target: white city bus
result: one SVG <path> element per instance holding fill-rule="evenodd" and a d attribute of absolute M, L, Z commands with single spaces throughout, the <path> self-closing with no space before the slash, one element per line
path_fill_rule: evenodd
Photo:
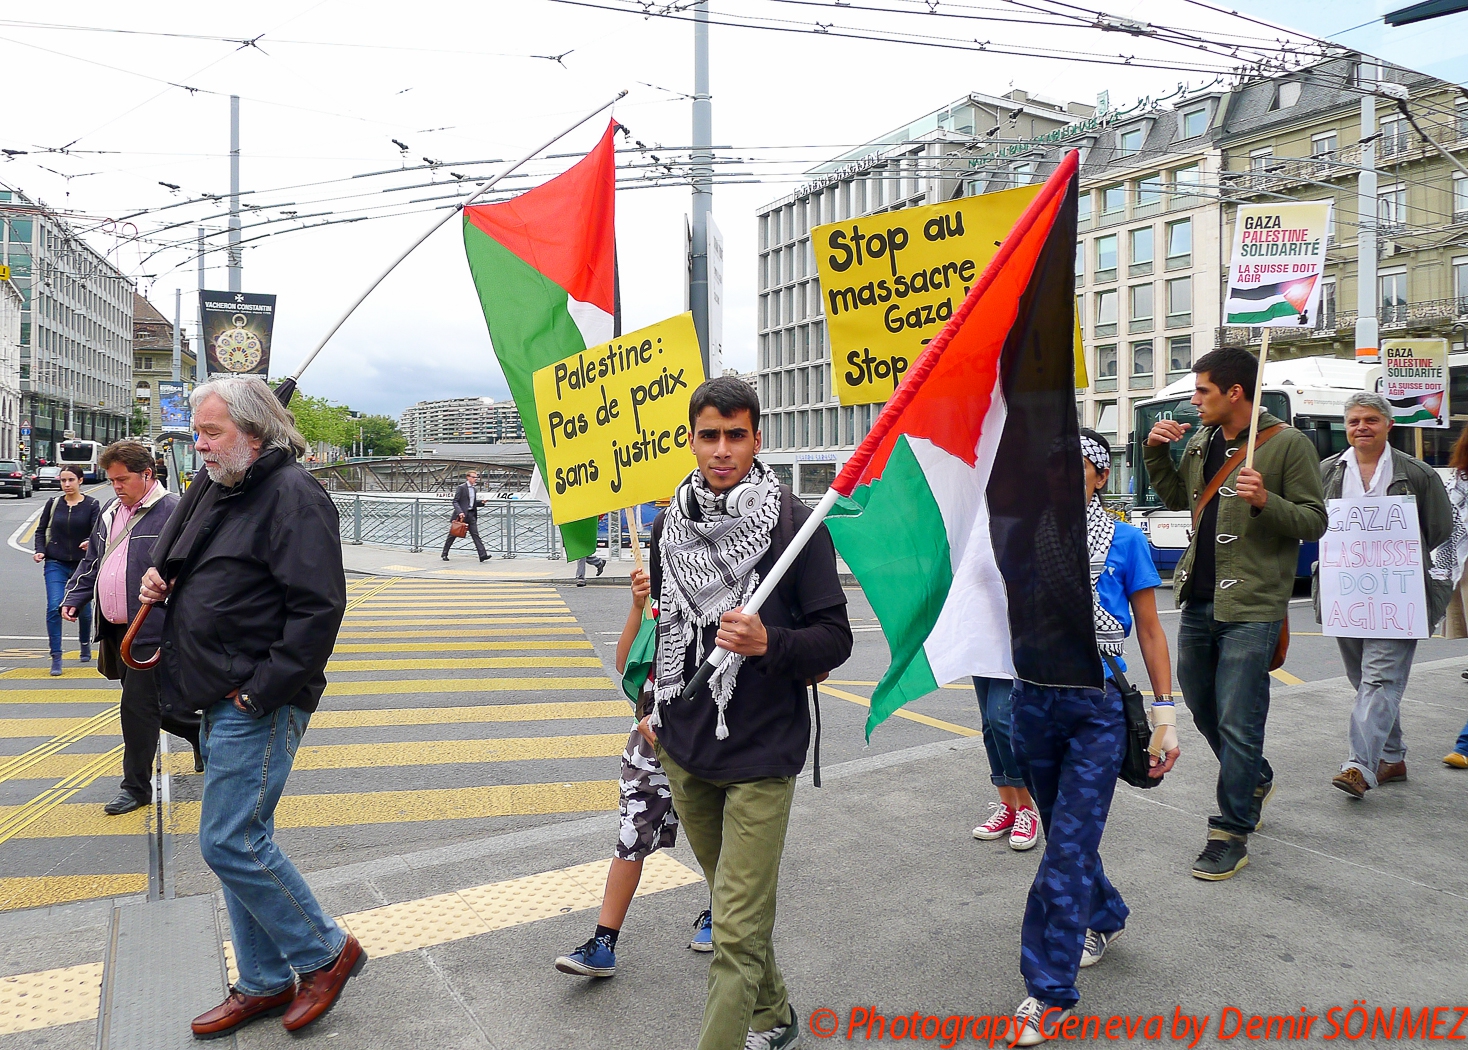
<path fill-rule="evenodd" d="M 80 467 L 84 473 L 83 481 L 92 482 L 104 481 L 99 461 L 104 445 L 96 441 L 80 439 L 65 439 L 59 445 L 58 464 Z"/>

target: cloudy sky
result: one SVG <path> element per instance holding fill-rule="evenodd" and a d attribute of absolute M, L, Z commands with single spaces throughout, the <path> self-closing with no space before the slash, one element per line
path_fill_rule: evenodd
<path fill-rule="evenodd" d="M 147 2 L 127 6 L 77 0 L 54 8 L 56 24 L 0 19 L 0 57 L 11 89 L 0 147 L 17 153 L 0 165 L 0 182 L 64 210 L 172 317 L 175 288 L 183 288 L 185 323 L 194 320 L 194 226 L 223 231 L 222 207 L 204 198 L 228 192 L 228 94 L 241 95 L 243 168 L 247 237 L 259 236 L 244 254 L 244 289 L 278 294 L 274 374 L 289 373 L 378 270 L 443 212 L 428 211 L 461 175 L 482 178 L 624 87 L 631 91 L 614 116 L 663 161 L 687 156 L 692 82 L 692 29 L 688 23 L 600 9 L 627 0 L 398 3 L 260 0 L 248 5 Z M 723 147 L 714 215 L 726 238 L 725 365 L 754 367 L 756 208 L 791 191 L 808 168 L 974 90 L 1001 95 L 1015 86 L 1048 97 L 1093 103 L 1104 89 L 1115 106 L 1209 81 L 1218 57 L 1124 33 L 1066 28 L 1012 0 L 941 1 L 865 0 L 835 8 L 826 0 L 714 0 L 715 20 L 762 17 L 785 32 L 714 25 L 711 38 L 714 142 Z M 303 388 L 362 409 L 393 414 L 420 398 L 505 394 L 463 257 L 459 225 L 451 221 L 384 282 L 306 373 Z M 652 323 L 683 309 L 683 229 L 690 196 L 686 184 L 647 189 L 633 184 L 618 195 L 618 232 L 626 328 Z M 1112 14 L 1159 25 L 1262 39 L 1276 34 L 1186 0 L 1120 0 Z M 843 38 L 847 28 L 926 35 L 930 46 Z M 606 125 L 598 118 L 550 151 L 565 154 L 590 148 Z M 516 186 L 533 185 L 572 161 L 554 158 L 531 165 Z M 1347 28 L 1318 18 L 1300 12 L 1298 27 L 1321 34 Z M 222 253 L 208 255 L 210 288 L 226 287 Z M 1082 58 L 1132 55 L 1132 65 L 1091 64 Z M 1053 51 L 1038 56 L 996 53 L 1040 44 Z M 620 164 L 650 165 L 647 154 L 621 153 Z M 363 220 L 297 230 L 302 223 L 344 218 Z M 640 181 L 647 167 L 627 167 L 621 178 Z M 1295 4 L 1327 12 L 1335 4 Z"/>

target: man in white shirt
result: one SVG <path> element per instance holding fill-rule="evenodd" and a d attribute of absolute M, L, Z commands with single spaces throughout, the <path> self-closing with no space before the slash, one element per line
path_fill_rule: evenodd
<path fill-rule="evenodd" d="M 1390 403 L 1378 393 L 1358 392 L 1345 399 L 1344 416 L 1349 446 L 1346 451 L 1321 463 L 1322 482 L 1327 500 L 1379 498 L 1390 495 L 1414 496 L 1422 535 L 1422 559 L 1430 566 L 1430 552 L 1450 537 L 1453 523 L 1452 509 L 1440 478 L 1429 465 L 1387 444 L 1393 421 Z M 1405 754 L 1399 711 L 1417 645 L 1416 639 L 1339 637 L 1338 642 L 1347 676 L 1357 693 L 1349 729 L 1349 756 L 1331 784 L 1357 799 L 1382 784 L 1406 780 Z M 1434 626 L 1444 614 L 1452 585 L 1426 575 L 1429 624 Z"/>

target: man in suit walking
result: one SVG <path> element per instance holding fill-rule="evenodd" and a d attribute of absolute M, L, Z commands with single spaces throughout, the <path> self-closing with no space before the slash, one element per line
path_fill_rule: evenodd
<path fill-rule="evenodd" d="M 457 487 L 453 500 L 453 514 L 452 521 L 463 521 L 476 548 L 481 562 L 489 560 L 491 556 L 487 552 L 480 537 L 477 526 L 477 512 L 480 501 L 477 492 L 478 474 L 472 471 L 466 475 L 466 482 Z M 442 555 L 442 560 L 449 561 L 449 552 L 456 537 L 451 530 L 447 536 Z"/>

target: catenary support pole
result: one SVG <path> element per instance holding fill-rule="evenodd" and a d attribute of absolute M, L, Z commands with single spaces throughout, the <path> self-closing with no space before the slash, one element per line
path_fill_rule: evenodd
<path fill-rule="evenodd" d="M 612 106 L 628 93 L 624 88 L 613 98 L 603 103 L 545 141 L 519 160 L 508 166 L 484 184 L 470 197 L 438 219 L 390 263 L 365 289 L 330 328 L 294 373 L 283 382 L 277 390 L 277 396 L 287 403 L 300 377 L 328 342 L 362 303 L 392 271 L 435 232 L 476 200 L 493 189 L 495 185 L 563 137 Z"/>
<path fill-rule="evenodd" d="M 230 207 L 228 241 L 228 291 L 235 292 L 242 291 L 242 265 L 240 199 L 240 152 L 239 97 L 231 95 L 230 100 Z"/>
<path fill-rule="evenodd" d="M 1378 296 L 1377 279 L 1378 189 L 1376 163 L 1376 96 L 1374 92 L 1379 72 L 1375 59 L 1362 54 L 1359 67 L 1361 142 L 1358 182 L 1358 299 L 1354 341 L 1357 361 L 1374 363 L 1380 360 L 1377 309 Z"/>
<path fill-rule="evenodd" d="M 785 574 L 819 527 L 840 496 L 836 489 L 830 487 L 825 494 L 749 600 L 742 608 L 743 613 L 757 613 L 782 579 Z M 729 658 L 731 651 L 715 646 L 683 691 L 682 699 L 690 699 L 707 683 L 713 672 Z"/>
<path fill-rule="evenodd" d="M 176 288 L 174 325 L 173 329 L 171 378 L 173 382 L 181 382 L 181 288 Z"/>
<path fill-rule="evenodd" d="M 204 323 L 202 311 L 202 294 L 205 289 L 205 228 L 200 225 L 197 229 L 197 290 L 199 294 L 196 304 L 197 328 L 196 359 L 196 371 L 206 381 L 208 376 L 207 355 L 204 350 L 205 342 Z"/>
<path fill-rule="evenodd" d="M 707 0 L 701 0 L 694 6 L 694 98 L 692 107 L 691 170 L 692 185 L 691 250 L 689 285 L 689 300 L 706 376 L 710 376 L 709 285 L 709 260 L 708 227 L 713 195 L 712 119 L 709 74 L 709 12 Z"/>

